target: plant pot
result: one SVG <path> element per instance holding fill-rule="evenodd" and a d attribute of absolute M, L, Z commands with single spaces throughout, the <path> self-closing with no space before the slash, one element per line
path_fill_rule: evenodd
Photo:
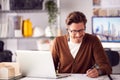
<path fill-rule="evenodd" d="M 53 25 L 52 27 L 48 26 L 46 27 L 45 32 L 45 36 L 48 37 L 53 37 L 57 36 L 57 28 Z"/>

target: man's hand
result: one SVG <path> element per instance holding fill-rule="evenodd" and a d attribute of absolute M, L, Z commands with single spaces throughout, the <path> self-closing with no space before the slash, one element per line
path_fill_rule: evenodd
<path fill-rule="evenodd" d="M 88 69 L 86 73 L 88 77 L 95 78 L 99 76 L 99 73 L 97 69 L 95 68 L 91 69 Z"/>

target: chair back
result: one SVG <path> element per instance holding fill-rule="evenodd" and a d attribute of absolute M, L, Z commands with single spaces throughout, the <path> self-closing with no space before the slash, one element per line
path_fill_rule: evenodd
<path fill-rule="evenodd" d="M 116 51 L 114 51 L 110 49 L 105 49 L 105 51 L 109 59 L 111 66 L 115 66 L 119 64 L 120 60 L 120 56 L 118 52 Z"/>

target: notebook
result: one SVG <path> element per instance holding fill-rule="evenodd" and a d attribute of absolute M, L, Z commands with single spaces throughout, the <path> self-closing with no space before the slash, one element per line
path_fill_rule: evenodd
<path fill-rule="evenodd" d="M 55 71 L 53 60 L 52 56 L 50 51 L 38 51 L 22 50 L 18 50 L 16 51 L 17 57 L 17 62 L 19 63 L 20 69 L 21 72 L 23 76 L 39 78 L 39 77 L 46 78 L 61 78 L 69 76 L 71 76 L 67 74 L 57 75 Z"/>

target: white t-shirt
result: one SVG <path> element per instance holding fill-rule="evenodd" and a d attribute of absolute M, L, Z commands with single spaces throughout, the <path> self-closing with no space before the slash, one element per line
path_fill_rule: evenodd
<path fill-rule="evenodd" d="M 71 53 L 73 57 L 74 59 L 81 45 L 81 43 L 74 43 L 70 41 L 68 41 L 69 48 Z"/>

